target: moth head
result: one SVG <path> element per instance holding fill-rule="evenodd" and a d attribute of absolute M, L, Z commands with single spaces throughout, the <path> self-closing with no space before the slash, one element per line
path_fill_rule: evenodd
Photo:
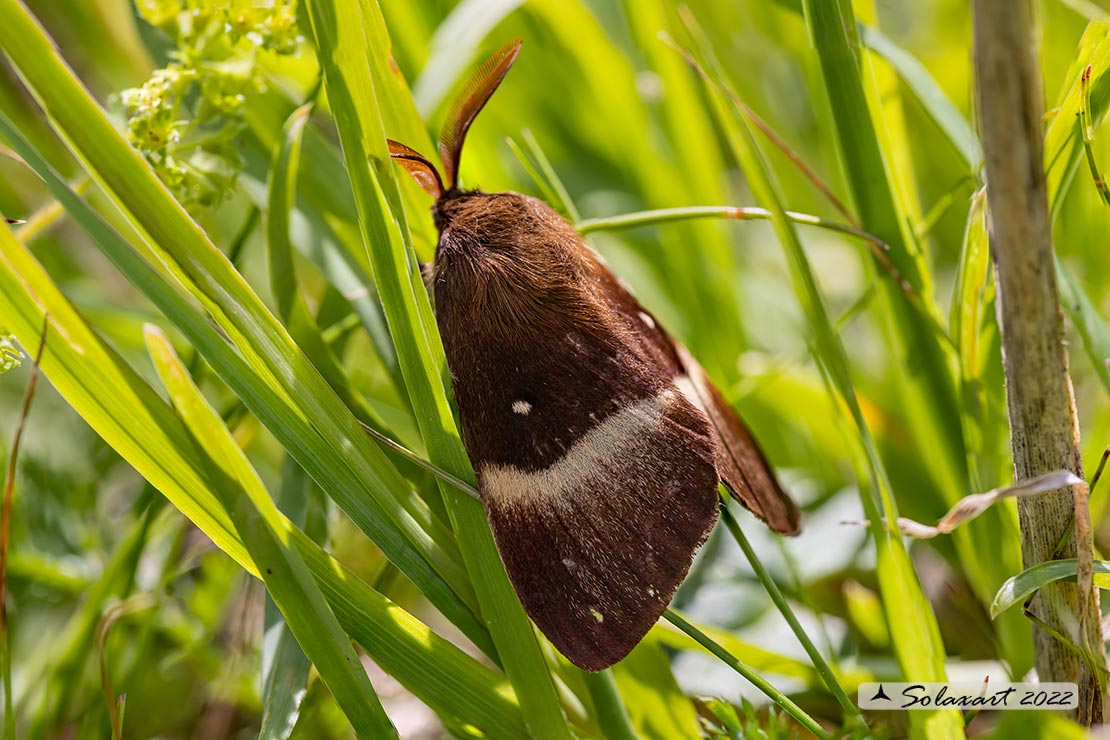
<path fill-rule="evenodd" d="M 477 69 L 455 99 L 444 124 L 439 143 L 440 158 L 443 164 L 443 175 L 427 158 L 408 146 L 392 140 L 388 140 L 390 156 L 401 164 L 424 190 L 438 200 L 435 211 L 437 224 L 442 231 L 454 210 L 449 201 L 469 195 L 458 189 L 458 171 L 465 137 L 473 121 L 502 81 L 518 55 L 522 41 L 514 39 L 501 47 Z"/>

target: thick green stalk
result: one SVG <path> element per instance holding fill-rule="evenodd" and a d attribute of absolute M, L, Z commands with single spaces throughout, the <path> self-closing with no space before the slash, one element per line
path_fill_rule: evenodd
<path fill-rule="evenodd" d="M 998 295 L 997 304 L 1016 480 L 1021 481 L 1061 467 L 1082 476 L 1078 421 L 1064 340 L 1062 310 L 1056 279 L 1041 130 L 1043 107 L 1033 8 L 1030 0 L 976 0 L 974 5 L 976 74 L 988 184 L 987 192 Z M 1044 587 L 1032 605 L 1039 620 L 1101 657 L 1095 670 L 1044 629 L 1034 631 L 1037 671 L 1041 681 L 1076 681 L 1079 685 L 1078 721 L 1088 725 L 1102 722 L 1103 702 L 1098 670 L 1105 667 L 1098 592 L 1091 587 L 1089 566 L 1085 583 Z M 1067 487 L 1017 501 L 1025 568 L 1058 556 L 1092 560 L 1089 511 L 1081 488 Z M 1075 522 L 1076 536 L 1058 553 L 1060 539 Z"/>

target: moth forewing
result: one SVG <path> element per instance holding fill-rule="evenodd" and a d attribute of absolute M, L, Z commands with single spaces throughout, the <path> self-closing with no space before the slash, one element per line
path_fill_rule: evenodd
<path fill-rule="evenodd" d="M 640 305 L 565 219 L 540 200 L 510 192 L 459 191 L 455 182 L 463 141 L 472 121 L 508 71 L 521 45 L 512 41 L 489 59 L 466 85 L 447 121 L 440 148 L 447 178 L 441 178 L 426 157 L 392 141 L 389 150 L 436 200 L 432 211 L 440 234 L 430 281 L 467 452 L 476 471 L 483 502 L 504 565 L 527 613 L 557 648 L 575 664 L 590 671 L 604 669 L 622 658 L 639 642 L 664 611 L 718 517 L 718 484 L 723 481 L 746 505 L 778 531 L 795 531 L 798 510 L 779 486 L 753 438 L 694 361 Z"/>

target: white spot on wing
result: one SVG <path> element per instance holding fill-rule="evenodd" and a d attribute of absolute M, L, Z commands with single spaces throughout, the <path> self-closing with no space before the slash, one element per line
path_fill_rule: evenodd
<path fill-rule="evenodd" d="M 591 614 L 598 623 L 602 623 L 604 620 L 604 615 L 599 611 L 597 609 L 591 608 L 590 611 Z"/>
<path fill-rule="evenodd" d="M 641 321 L 651 329 L 656 329 L 656 324 L 654 320 L 650 315 L 645 312 L 640 312 L 639 315 Z"/>
<path fill-rule="evenodd" d="M 514 413 L 522 415 L 528 415 L 532 408 L 532 404 L 523 400 L 517 400 L 512 403 L 511 407 Z"/>

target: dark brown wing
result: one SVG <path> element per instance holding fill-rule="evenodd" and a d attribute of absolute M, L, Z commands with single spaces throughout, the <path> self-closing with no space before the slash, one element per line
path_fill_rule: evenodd
<path fill-rule="evenodd" d="M 793 531 L 797 520 L 760 501 L 788 503 L 750 437 L 739 452 L 749 455 L 729 464 L 725 444 L 728 418 L 744 429 L 718 395 L 707 404 L 697 389 L 707 381 L 694 364 L 641 307 L 568 223 L 541 202 L 512 193 L 473 193 L 459 194 L 441 207 L 443 228 L 437 252 L 434 284 L 437 319 L 451 373 L 466 448 L 476 471 L 484 505 L 503 563 L 526 612 L 557 648 L 575 664 L 590 671 L 604 669 L 624 657 L 658 620 L 686 575 L 696 551 L 718 520 L 718 481 L 756 492 L 740 499 L 779 529 Z M 749 476 L 736 479 L 731 464 Z"/>
<path fill-rule="evenodd" d="M 483 500 L 501 557 L 526 612 L 563 655 L 583 669 L 595 671 L 609 667 L 629 653 L 657 621 L 688 572 L 695 552 L 715 525 L 718 513 L 717 478 L 711 455 L 712 445 L 702 416 L 675 391 L 668 391 L 633 403 L 605 419 L 572 445 L 565 455 L 552 465 L 531 473 L 511 466 L 482 466 L 479 479 Z"/>
<path fill-rule="evenodd" d="M 721 481 L 735 498 L 776 532 L 793 535 L 799 532 L 800 512 L 796 504 L 782 488 L 752 434 L 685 347 L 670 336 L 607 269 L 608 276 L 604 292 L 610 296 L 614 308 L 625 316 L 628 323 L 641 334 L 644 342 L 655 346 L 668 357 L 673 367 L 674 382 L 693 404 L 705 413 L 711 425 L 715 446 L 715 460 Z"/>
<path fill-rule="evenodd" d="M 624 657 L 657 621 L 690 568 L 695 551 L 712 530 L 718 515 L 718 482 L 711 428 L 704 414 L 672 383 L 674 361 L 641 339 L 595 290 L 604 275 L 586 254 L 577 234 L 545 205 L 512 194 L 484 194 L 457 203 L 436 255 L 436 314 L 451 373 L 466 448 L 476 471 L 487 516 L 507 573 L 527 613 L 561 653 L 584 670 L 602 670 Z"/>

